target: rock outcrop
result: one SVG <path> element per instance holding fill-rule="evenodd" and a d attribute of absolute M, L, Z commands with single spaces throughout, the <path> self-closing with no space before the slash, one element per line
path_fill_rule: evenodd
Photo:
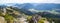
<path fill-rule="evenodd" d="M 6 23 L 5 19 L 3 19 L 5 18 L 0 16 L 0 23 Z"/>

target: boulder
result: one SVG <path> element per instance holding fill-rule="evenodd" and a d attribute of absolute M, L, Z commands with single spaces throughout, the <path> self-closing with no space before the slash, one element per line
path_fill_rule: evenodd
<path fill-rule="evenodd" d="M 0 23 L 6 23 L 5 19 L 3 19 L 5 18 L 0 16 Z"/>

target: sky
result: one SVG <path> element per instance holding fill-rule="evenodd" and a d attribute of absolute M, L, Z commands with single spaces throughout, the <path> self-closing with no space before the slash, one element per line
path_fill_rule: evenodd
<path fill-rule="evenodd" d="M 60 5 L 60 0 L 0 0 L 0 4 L 9 3 L 59 3 Z"/>

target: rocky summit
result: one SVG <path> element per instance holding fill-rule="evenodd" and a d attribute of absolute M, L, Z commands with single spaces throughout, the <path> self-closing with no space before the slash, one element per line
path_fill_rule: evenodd
<path fill-rule="evenodd" d="M 58 8 L 56 6 L 58 6 L 58 7 L 60 6 L 53 4 L 55 5 L 51 4 L 53 5 L 48 4 L 44 4 L 43 6 L 43 4 L 39 5 L 39 3 L 36 7 L 36 4 L 34 7 L 32 3 L 32 5 L 30 4 L 25 4 L 17 5 L 17 4 L 13 6 L 3 6 L 5 5 L 2 6 L 1 4 L 0 9 L 0 23 L 60 23 L 60 13 L 56 11 L 55 12 L 55 8 L 53 11 L 52 9 L 52 5 L 54 9 L 55 7 Z M 14 7 L 17 6 L 19 7 Z M 58 10 L 60 9 L 57 9 L 57 11 Z M 33 7 L 32 8 L 32 6 L 33 6 Z"/>

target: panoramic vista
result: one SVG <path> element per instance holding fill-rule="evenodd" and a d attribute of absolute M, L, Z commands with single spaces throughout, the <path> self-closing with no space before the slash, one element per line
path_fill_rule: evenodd
<path fill-rule="evenodd" d="M 0 0 L 0 23 L 60 23 L 60 1 L 58 0 Z"/>

